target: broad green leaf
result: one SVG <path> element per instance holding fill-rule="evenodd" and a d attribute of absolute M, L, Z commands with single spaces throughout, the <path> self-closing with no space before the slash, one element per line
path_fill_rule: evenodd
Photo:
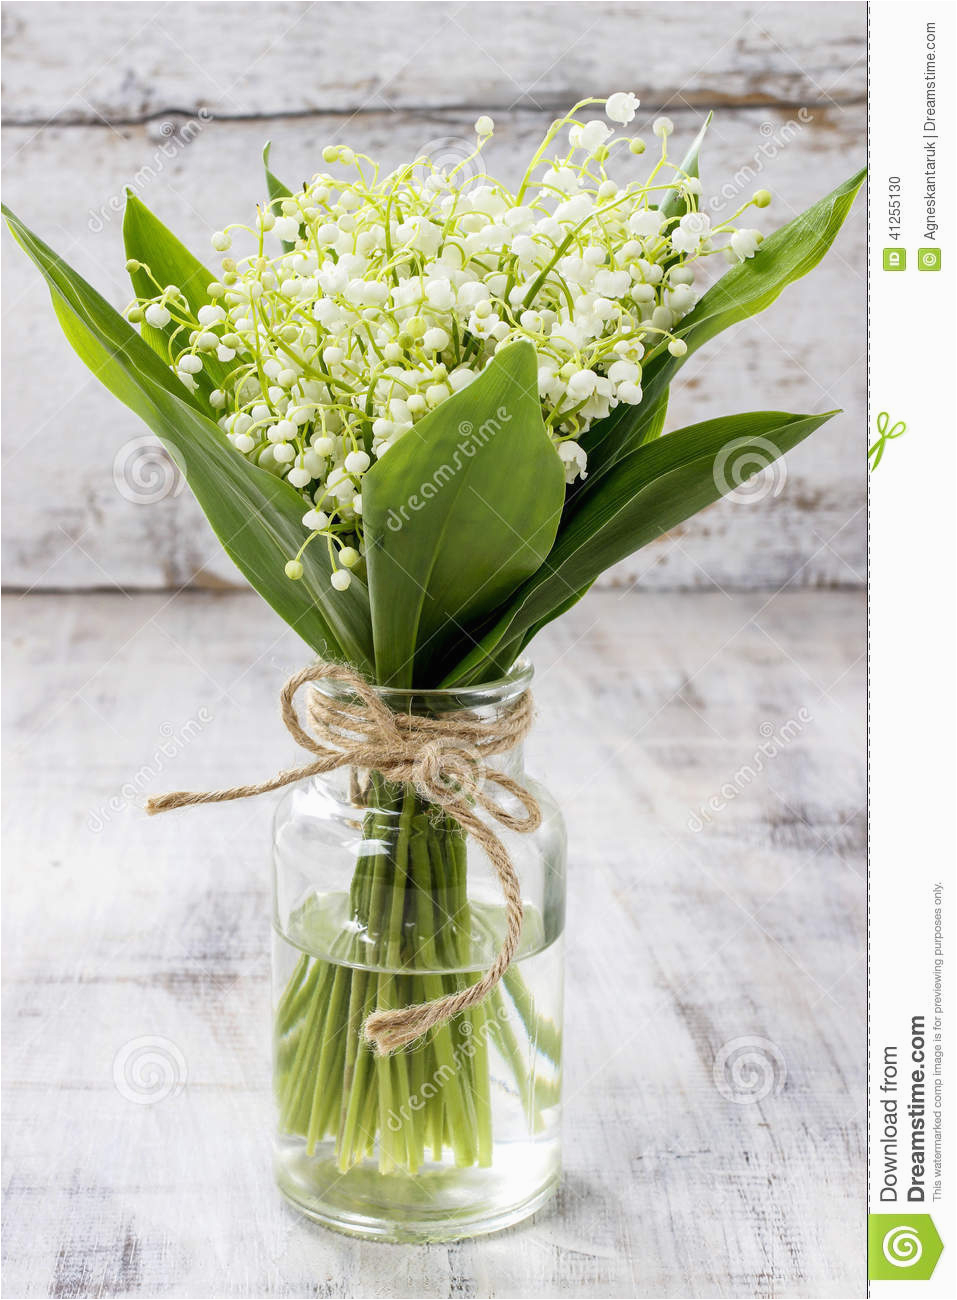
<path fill-rule="evenodd" d="M 267 141 L 263 149 L 262 156 L 269 198 L 274 211 L 278 210 L 278 201 L 292 197 L 292 193 L 284 183 L 277 178 L 270 168 L 269 163 L 269 158 L 271 147 L 271 141 Z M 294 249 L 296 244 L 281 240 L 283 250 L 286 254 Z"/>
<path fill-rule="evenodd" d="M 297 552 L 304 538 L 302 497 L 283 480 L 253 465 L 231 448 L 218 426 L 194 406 L 187 391 L 145 342 L 109 304 L 6 208 L 2 209 L 12 233 L 46 278 L 57 317 L 74 350 L 111 392 L 138 414 L 163 442 L 186 477 L 221 544 L 253 586 L 319 655 L 346 657 L 364 671 L 371 667 L 371 626 L 366 588 L 355 579 L 348 592 L 338 593 L 329 588 L 330 562 L 324 548 L 313 543 L 303 557 L 304 577 L 295 583 L 284 575 L 284 562 Z"/>
<path fill-rule="evenodd" d="M 686 427 L 637 449 L 622 459 L 576 515 L 563 528 L 545 564 L 520 588 L 493 626 L 460 665 L 448 675 L 444 685 L 460 685 L 480 680 L 487 660 L 492 657 L 501 665 L 503 648 L 517 652 L 539 628 L 565 610 L 602 571 L 657 538 L 737 486 L 740 481 L 783 454 L 837 413 L 803 416 L 771 411 L 734 415 Z"/>
<path fill-rule="evenodd" d="M 698 348 L 725 329 L 765 309 L 791 284 L 816 267 L 833 242 L 867 173 L 863 169 L 763 241 L 755 257 L 729 269 L 702 297 L 692 311 L 681 321 L 678 333 L 689 349 L 683 358 L 674 358 L 663 348 L 648 357 L 643 378 L 644 400 L 636 407 L 619 406 L 609 417 L 593 426 L 580 440 L 589 453 L 589 478 L 575 496 L 578 509 L 618 459 L 658 434 L 659 405 L 682 365 Z"/>
<path fill-rule="evenodd" d="M 158 293 L 157 282 L 161 288 L 173 283 L 182 290 L 193 314 L 212 302 L 206 289 L 217 277 L 201 264 L 138 198 L 132 191 L 128 190 L 123 225 L 124 244 L 127 257 L 149 266 L 153 279 L 144 269 L 129 272 L 136 297 L 153 297 Z M 189 331 L 174 319 L 161 330 L 143 321 L 141 335 L 164 361 L 171 362 L 171 345 L 178 351 L 187 346 Z M 199 390 L 205 399 L 213 389 L 225 386 L 230 367 L 214 358 L 206 357 L 203 371 L 195 377 Z"/>
<path fill-rule="evenodd" d="M 404 436 L 365 474 L 362 497 L 378 682 L 396 686 L 435 685 L 437 669 L 472 625 L 487 618 L 541 565 L 553 544 L 564 498 L 564 472 L 544 427 L 538 394 L 536 355 L 531 345 L 522 341 L 503 349 L 466 389 L 445 401 Z"/>

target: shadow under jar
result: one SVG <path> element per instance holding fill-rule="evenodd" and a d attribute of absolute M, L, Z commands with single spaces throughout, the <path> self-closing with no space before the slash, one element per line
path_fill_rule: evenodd
<path fill-rule="evenodd" d="M 278 1113 L 275 1164 L 279 1189 L 297 1208 L 324 1225 L 358 1236 L 394 1241 L 441 1241 L 491 1232 L 526 1218 L 543 1204 L 559 1180 L 565 835 L 560 809 L 545 789 L 526 775 L 521 744 L 487 761 L 531 791 L 543 813 L 540 829 L 523 835 L 490 823 L 510 854 L 520 885 L 525 913 L 519 949 L 504 977 L 484 1000 L 388 1056 L 377 1056 L 361 1032 L 369 1013 L 432 1000 L 477 982 L 500 950 L 507 923 L 501 885 L 483 849 L 443 810 L 376 772 L 341 771 L 293 786 L 276 811 L 274 857 L 274 1088 Z M 456 690 L 409 691 L 386 688 L 376 692 L 392 711 L 446 719 L 463 711 L 493 722 L 528 688 L 533 670 L 522 661 L 499 683 Z M 505 808 L 523 813 L 521 805 L 493 784 L 488 793 Z M 342 693 L 342 687 L 323 682 L 312 689 Z"/>

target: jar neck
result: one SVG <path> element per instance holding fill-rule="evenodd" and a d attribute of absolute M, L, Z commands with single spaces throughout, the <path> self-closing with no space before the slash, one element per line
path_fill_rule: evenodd
<path fill-rule="evenodd" d="M 527 691 L 533 675 L 533 669 L 527 660 L 520 659 L 505 677 L 488 684 L 451 689 L 406 689 L 390 687 L 375 688 L 376 695 L 393 713 L 433 719 L 448 724 L 450 745 L 457 745 L 456 722 L 480 722 L 486 725 L 493 736 L 500 728 L 507 735 L 509 721 L 516 703 Z M 485 758 L 486 766 L 520 780 L 524 772 L 524 739 L 519 739 Z M 323 694 L 348 694 L 336 682 L 319 681 L 312 688 Z M 319 783 L 325 783 L 329 778 L 319 777 Z"/>

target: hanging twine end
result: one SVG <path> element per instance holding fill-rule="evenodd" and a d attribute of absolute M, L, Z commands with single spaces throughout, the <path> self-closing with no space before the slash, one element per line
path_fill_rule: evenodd
<path fill-rule="evenodd" d="M 377 1056 L 385 1056 L 419 1038 L 437 1021 L 432 1004 L 426 1003 L 396 1011 L 375 1011 L 368 1016 L 363 1027 L 364 1038 L 372 1045 Z"/>
<path fill-rule="evenodd" d="M 192 803 L 202 801 L 200 796 L 192 796 L 185 792 L 178 791 L 150 797 L 145 804 L 145 811 L 147 815 L 151 816 Z"/>

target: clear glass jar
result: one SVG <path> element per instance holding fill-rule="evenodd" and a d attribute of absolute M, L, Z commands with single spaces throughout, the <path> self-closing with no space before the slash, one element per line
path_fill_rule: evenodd
<path fill-rule="evenodd" d="M 501 982 L 483 1002 L 389 1056 L 376 1056 L 360 1030 L 370 1011 L 430 1000 L 479 979 L 501 946 L 506 921 L 501 886 L 483 850 L 446 813 L 424 802 L 412 787 L 392 784 L 376 773 L 342 771 L 291 787 L 276 812 L 274 857 L 274 1088 L 278 1112 L 275 1164 L 279 1189 L 298 1209 L 323 1224 L 354 1235 L 393 1241 L 439 1241 L 495 1231 L 530 1215 L 549 1197 L 560 1177 L 560 1074 L 566 833 L 558 807 L 545 789 L 525 775 L 521 745 L 489 762 L 530 789 L 544 814 L 539 830 L 521 835 L 491 823 L 508 850 L 521 885 L 525 914 L 519 953 Z M 452 691 L 380 691 L 391 709 L 441 717 L 464 708 L 490 720 L 527 689 L 533 670 L 523 661 L 498 683 Z"/>

